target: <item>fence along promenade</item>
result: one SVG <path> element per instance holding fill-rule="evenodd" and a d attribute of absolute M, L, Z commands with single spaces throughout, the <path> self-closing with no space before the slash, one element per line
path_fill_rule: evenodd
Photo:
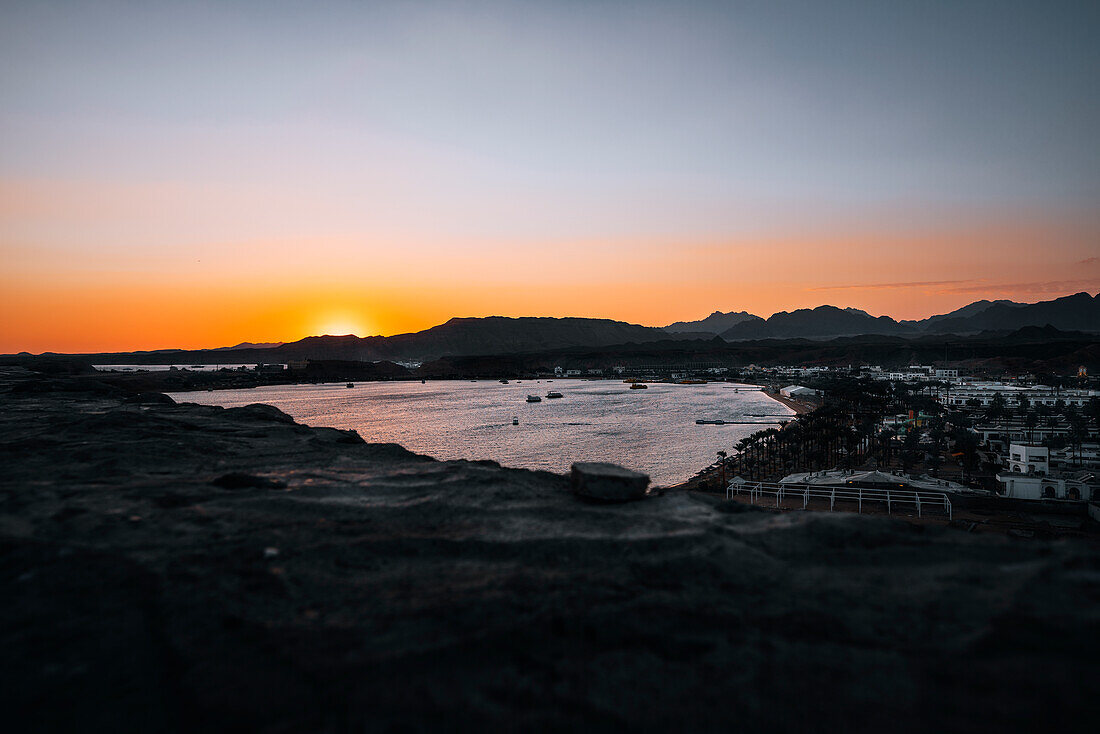
<path fill-rule="evenodd" d="M 863 488 L 844 485 L 831 486 L 827 485 L 785 484 L 766 482 L 731 483 L 727 488 L 727 500 L 739 495 L 748 495 L 751 504 L 755 504 L 762 499 L 774 497 L 776 507 L 782 509 L 783 500 L 802 500 L 802 509 L 808 509 L 812 500 L 829 501 L 829 510 L 835 510 L 838 503 L 854 503 L 857 507 L 857 512 L 862 513 L 864 504 L 884 505 L 888 514 L 893 514 L 895 506 L 899 509 L 914 507 L 919 518 L 926 512 L 944 513 L 949 521 L 952 517 L 952 505 L 947 493 L 928 491 L 893 489 Z"/>

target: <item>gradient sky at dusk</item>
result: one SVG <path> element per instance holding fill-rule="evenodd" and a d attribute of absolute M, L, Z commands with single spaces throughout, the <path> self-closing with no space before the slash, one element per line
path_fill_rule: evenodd
<path fill-rule="evenodd" d="M 592 2 L 473 2 L 3 3 L 0 15 L 0 353 L 219 346 L 244 340 L 275 341 L 340 330 L 389 334 L 425 328 L 455 315 L 592 315 L 654 325 L 704 316 L 714 309 L 769 313 L 828 303 L 906 318 L 925 317 L 984 297 L 1036 301 L 1100 287 L 1100 8 L 1097 2 Z"/>

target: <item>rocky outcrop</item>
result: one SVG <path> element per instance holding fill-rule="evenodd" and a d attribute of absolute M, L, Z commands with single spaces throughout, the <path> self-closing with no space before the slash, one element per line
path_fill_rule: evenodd
<path fill-rule="evenodd" d="M 650 479 L 648 475 L 605 462 L 578 462 L 571 465 L 571 481 L 573 492 L 579 496 L 602 501 L 620 502 L 645 498 Z"/>
<path fill-rule="evenodd" d="M 448 729 L 636 729 L 875 732 L 1073 730 L 1091 716 L 1100 648 L 1100 555 L 1091 543 L 1022 541 L 841 514 L 779 514 L 677 492 L 619 505 L 575 498 L 565 476 L 503 468 L 491 462 L 438 462 L 392 445 L 367 445 L 350 432 L 302 427 L 270 407 L 226 409 L 148 401 L 126 402 L 118 394 L 58 380 L 21 391 L 27 375 L 9 369 L 0 375 L 0 690 L 7 721 L 32 722 L 35 730 L 316 732 Z"/>

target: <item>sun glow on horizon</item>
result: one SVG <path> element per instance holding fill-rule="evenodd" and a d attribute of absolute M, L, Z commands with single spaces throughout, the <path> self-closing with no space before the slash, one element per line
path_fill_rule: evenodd
<path fill-rule="evenodd" d="M 361 337 L 368 336 L 369 332 L 362 319 L 357 314 L 345 313 L 327 314 L 327 315 L 317 321 L 319 326 L 315 332 L 318 335 L 341 336 L 351 335 Z"/>

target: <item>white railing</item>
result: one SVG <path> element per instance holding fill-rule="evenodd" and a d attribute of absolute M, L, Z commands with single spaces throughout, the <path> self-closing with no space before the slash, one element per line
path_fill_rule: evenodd
<path fill-rule="evenodd" d="M 864 504 L 885 506 L 887 514 L 893 514 L 895 507 L 899 509 L 913 507 L 921 518 L 926 511 L 944 512 L 949 521 L 952 517 L 952 505 L 947 493 L 898 489 L 881 489 L 863 488 L 844 485 L 833 486 L 798 484 L 782 484 L 766 482 L 745 482 L 738 484 L 730 484 L 727 490 L 727 500 L 742 494 L 749 496 L 750 502 L 754 504 L 766 497 L 774 497 L 775 507 L 779 508 L 784 500 L 802 500 L 802 509 L 808 509 L 813 500 L 829 501 L 829 510 L 835 510 L 838 503 L 855 503 L 858 512 L 862 512 Z"/>

